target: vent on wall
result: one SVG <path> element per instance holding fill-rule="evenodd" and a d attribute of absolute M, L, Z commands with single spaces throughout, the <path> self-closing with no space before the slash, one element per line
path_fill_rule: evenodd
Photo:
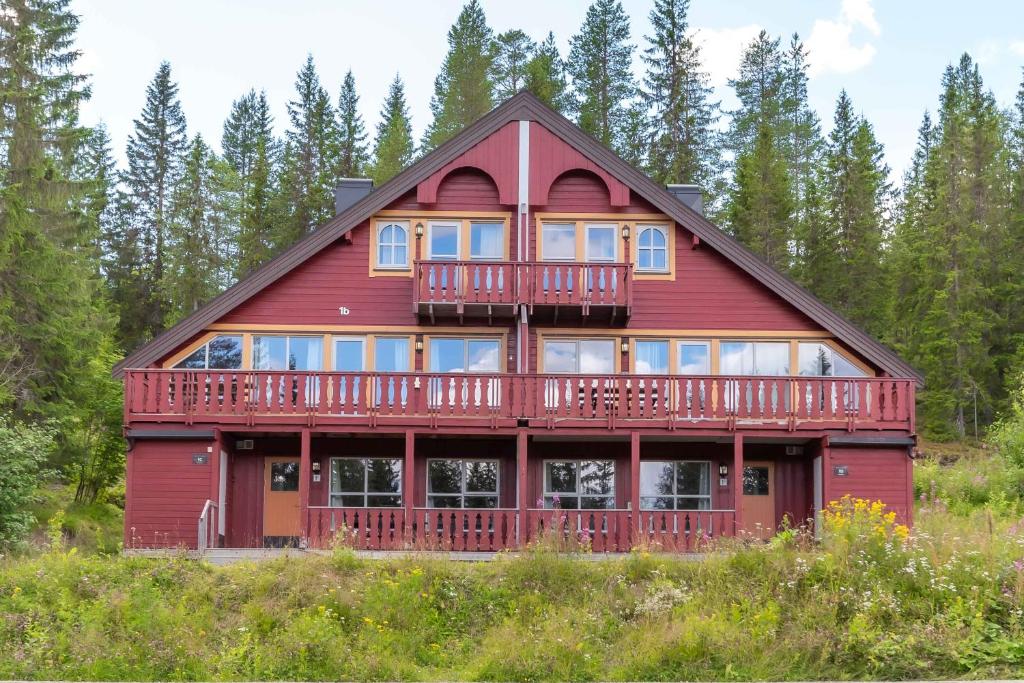
<path fill-rule="evenodd" d="M 255 442 L 251 439 L 247 439 L 245 440 L 240 440 L 236 441 L 236 450 L 252 450 Z"/>

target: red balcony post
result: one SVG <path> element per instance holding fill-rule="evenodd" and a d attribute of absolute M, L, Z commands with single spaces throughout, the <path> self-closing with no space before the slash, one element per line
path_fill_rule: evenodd
<path fill-rule="evenodd" d="M 414 458 L 415 452 L 415 432 L 412 430 L 406 430 L 405 435 L 404 462 L 402 483 L 403 501 L 404 506 L 406 523 L 411 526 L 414 515 L 414 483 L 416 479 Z"/>
<path fill-rule="evenodd" d="M 516 448 L 517 452 L 517 469 L 518 481 L 517 488 L 519 516 L 517 534 L 517 543 L 521 548 L 528 541 L 527 518 L 528 503 L 527 474 L 528 437 L 526 430 L 520 428 L 517 432 Z"/>
<path fill-rule="evenodd" d="M 300 446 L 299 487 L 299 501 L 301 525 L 301 538 L 306 540 L 309 536 L 309 509 L 311 478 L 311 431 L 306 428 L 301 431 Z"/>
<path fill-rule="evenodd" d="M 630 433 L 630 449 L 631 461 L 630 474 L 631 478 L 630 485 L 630 508 L 632 511 L 634 526 L 639 525 L 640 515 L 640 437 L 639 432 L 634 431 Z"/>
<path fill-rule="evenodd" d="M 736 432 L 734 436 L 733 471 L 733 489 L 735 524 L 737 534 L 743 527 L 742 514 L 743 480 L 743 437 L 742 433 Z"/>

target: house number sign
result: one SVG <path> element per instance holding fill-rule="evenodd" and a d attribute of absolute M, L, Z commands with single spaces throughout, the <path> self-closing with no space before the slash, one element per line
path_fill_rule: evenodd
<path fill-rule="evenodd" d="M 337 310 L 339 310 L 339 314 L 342 316 L 346 316 L 350 314 L 350 310 L 348 307 L 342 306 Z"/>

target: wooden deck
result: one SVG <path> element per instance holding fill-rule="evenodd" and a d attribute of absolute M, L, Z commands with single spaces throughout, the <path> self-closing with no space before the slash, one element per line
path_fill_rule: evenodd
<path fill-rule="evenodd" d="M 307 371 L 201 371 L 144 369 L 125 371 L 125 423 L 171 423 L 258 426 L 344 427 L 363 430 L 393 427 L 441 429 L 454 428 L 512 429 L 525 426 L 541 429 L 740 430 L 887 430 L 914 431 L 914 383 L 910 379 L 737 376 L 563 375 L 311 372 Z"/>

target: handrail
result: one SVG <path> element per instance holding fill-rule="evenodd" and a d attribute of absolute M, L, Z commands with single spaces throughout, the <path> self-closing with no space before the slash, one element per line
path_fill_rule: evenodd
<path fill-rule="evenodd" d="M 207 498 L 198 520 L 197 537 L 197 551 L 200 556 L 204 554 L 210 546 L 210 540 L 212 535 L 213 547 L 217 547 L 219 538 L 218 521 L 217 513 L 210 517 L 210 513 L 212 510 L 215 514 L 218 510 L 218 504 Z"/>

